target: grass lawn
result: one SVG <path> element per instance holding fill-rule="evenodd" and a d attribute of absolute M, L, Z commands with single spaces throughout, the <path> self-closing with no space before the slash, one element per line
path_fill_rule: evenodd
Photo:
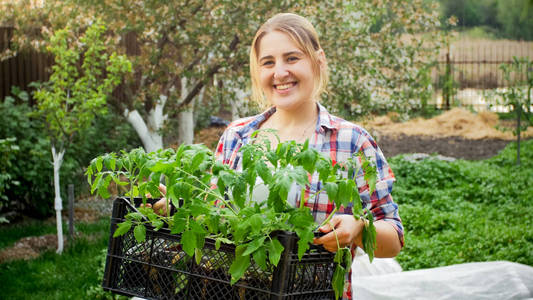
<path fill-rule="evenodd" d="M 511 144 L 496 157 L 483 161 L 462 161 L 448 162 L 433 160 L 418 162 L 409 162 L 399 157 L 390 158 L 390 162 L 397 177 L 397 182 L 392 193 L 400 208 L 400 212 L 406 231 L 406 246 L 397 258 L 404 270 L 408 270 L 441 266 L 467 262 L 502 260 L 517 262 L 533 266 L 533 139 L 522 143 L 522 166 L 516 167 L 516 144 Z M 92 224 L 76 224 L 78 231 L 92 238 L 79 238 L 72 244 L 67 246 L 62 256 L 50 251 L 33 260 L 8 262 L 0 265 L 0 281 L 3 287 L 1 299 L 95 299 L 98 295 L 102 299 L 110 299 L 110 294 L 89 293 L 101 284 L 103 249 L 107 249 L 109 221 L 104 219 Z M 17 225 L 0 225 L 0 249 L 9 246 L 21 237 L 54 233 L 56 225 L 35 221 Z"/>
<path fill-rule="evenodd" d="M 46 252 L 36 259 L 27 261 L 21 260 L 0 264 L 0 282 L 2 282 L 2 299 L 88 299 L 87 292 L 90 287 L 98 286 L 101 282 L 97 270 L 100 265 L 102 250 L 107 248 L 109 224 L 109 220 L 104 219 L 95 223 L 78 223 L 75 228 L 85 236 L 77 239 L 71 245 L 67 245 L 62 255 L 57 255 L 54 250 Z M 12 244 L 20 237 L 55 233 L 55 224 L 43 225 L 42 222 L 33 221 L 26 225 L 4 226 L 0 227 L 1 247 Z"/>

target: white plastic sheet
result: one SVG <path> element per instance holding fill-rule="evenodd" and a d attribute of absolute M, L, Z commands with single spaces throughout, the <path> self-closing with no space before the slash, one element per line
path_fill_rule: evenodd
<path fill-rule="evenodd" d="M 434 300 L 455 299 L 467 299 L 472 300 L 479 299 L 496 300 L 533 299 L 533 267 L 521 264 L 505 261 L 467 263 L 435 268 L 384 274 L 382 271 L 378 276 L 362 272 L 357 272 L 357 268 L 361 266 L 361 261 L 357 256 L 353 266 L 352 285 L 355 299 L 373 300 L 410 299 L 430 299 Z M 377 261 L 378 266 L 370 267 L 373 271 L 384 270 L 380 265 L 383 261 Z"/>

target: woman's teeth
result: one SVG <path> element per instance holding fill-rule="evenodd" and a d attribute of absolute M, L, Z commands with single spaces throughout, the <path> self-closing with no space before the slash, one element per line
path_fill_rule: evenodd
<path fill-rule="evenodd" d="M 275 89 L 281 90 L 285 90 L 293 86 L 293 83 L 287 83 L 289 84 L 278 85 L 274 86 L 277 88 Z"/>

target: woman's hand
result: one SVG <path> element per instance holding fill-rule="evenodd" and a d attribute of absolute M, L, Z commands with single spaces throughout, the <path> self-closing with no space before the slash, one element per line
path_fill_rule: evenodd
<path fill-rule="evenodd" d="M 167 190 L 165 185 L 161 184 L 158 187 L 158 188 L 163 197 L 152 205 L 150 204 L 145 205 L 148 207 L 152 207 L 155 213 L 162 216 L 167 215 L 167 210 L 168 202 L 166 198 L 164 197 L 166 194 Z M 149 194 L 146 194 L 146 197 L 151 198 L 151 194 L 147 193 Z"/>
<path fill-rule="evenodd" d="M 340 247 L 350 247 L 354 242 L 358 245 L 362 245 L 362 233 L 364 222 L 359 219 L 355 219 L 353 215 L 334 215 L 329 223 L 319 228 L 320 231 L 327 234 L 319 238 L 314 238 L 314 244 L 322 244 L 325 249 L 331 252 L 336 252 L 338 249 L 337 240 L 335 234 L 336 233 Z M 332 231 L 335 227 L 335 232 Z"/>

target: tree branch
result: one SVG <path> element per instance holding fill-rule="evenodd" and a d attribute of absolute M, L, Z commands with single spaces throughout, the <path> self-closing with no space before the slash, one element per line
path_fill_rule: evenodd
<path fill-rule="evenodd" d="M 222 66 L 219 62 L 210 68 L 207 72 L 205 76 L 195 84 L 193 88 L 182 102 L 178 104 L 177 108 L 179 109 L 189 104 L 194 98 L 201 90 L 208 81 L 214 76 Z M 239 42 L 239 38 L 236 34 L 229 46 L 230 53 L 235 50 Z"/>

